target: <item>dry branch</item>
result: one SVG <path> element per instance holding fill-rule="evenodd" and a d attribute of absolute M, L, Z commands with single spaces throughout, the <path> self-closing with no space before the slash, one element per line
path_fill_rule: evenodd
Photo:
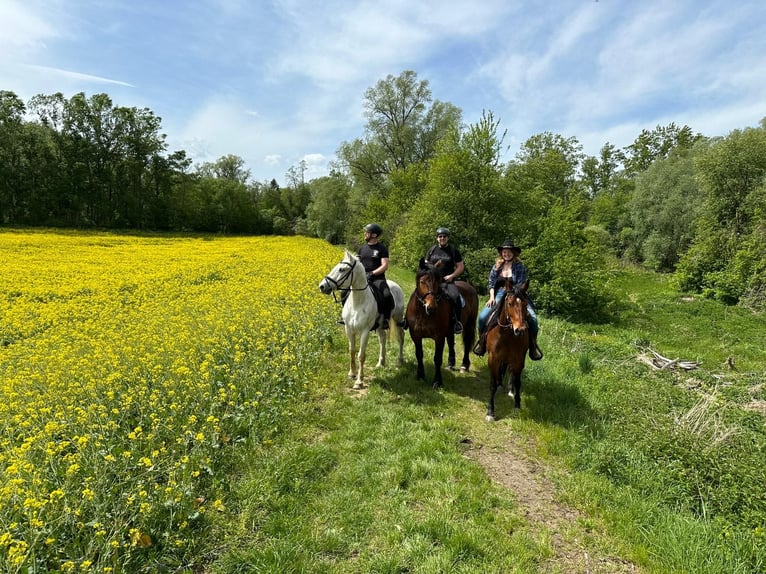
<path fill-rule="evenodd" d="M 678 368 L 686 371 L 695 369 L 699 367 L 699 362 L 682 360 L 678 358 L 671 360 L 650 349 L 649 350 L 653 357 L 648 357 L 645 355 L 640 356 L 638 359 L 658 370 L 674 370 Z"/>

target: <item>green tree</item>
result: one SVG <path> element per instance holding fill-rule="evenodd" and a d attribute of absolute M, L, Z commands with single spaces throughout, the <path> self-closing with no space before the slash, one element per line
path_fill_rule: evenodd
<path fill-rule="evenodd" d="M 610 305 L 614 299 L 606 287 L 608 275 L 604 250 L 598 242 L 592 240 L 585 230 L 581 214 L 587 209 L 582 204 L 587 200 L 581 196 L 568 200 L 556 199 L 540 226 L 542 230 L 537 242 L 523 254 L 530 271 L 530 291 L 537 306 L 548 313 L 565 316 L 574 320 L 603 321 L 608 319 Z"/>
<path fill-rule="evenodd" d="M 311 180 L 308 185 L 311 197 L 306 212 L 307 227 L 315 236 L 332 243 L 339 244 L 345 240 L 348 213 L 347 208 L 350 185 L 348 178 L 344 175 L 336 171 L 331 171 L 330 175 Z"/>
<path fill-rule="evenodd" d="M 446 226 L 451 230 L 453 242 L 461 248 L 468 272 L 483 274 L 483 267 L 490 264 L 486 262 L 486 246 L 500 240 L 514 214 L 513 207 L 503 199 L 499 159 L 505 133 L 499 133 L 499 123 L 490 112 L 485 112 L 479 122 L 470 125 L 462 132 L 455 129 L 440 142 L 437 153 L 431 161 L 425 191 L 415 202 L 406 222 L 400 230 L 394 245 L 394 253 L 405 265 L 413 267 L 434 240 L 436 226 Z"/>
<path fill-rule="evenodd" d="M 694 234 L 694 225 L 699 215 L 703 197 L 696 180 L 696 171 L 694 163 L 695 153 L 687 148 L 679 148 L 670 153 L 668 157 L 657 159 L 635 179 L 635 188 L 629 205 L 631 226 L 634 232 L 635 254 L 651 268 L 658 271 L 673 271 L 682 255 L 690 247 Z M 696 155 L 703 152 L 704 140 L 695 147 Z"/>
<path fill-rule="evenodd" d="M 24 127 L 23 118 L 26 111 L 26 107 L 21 99 L 14 92 L 2 90 L 0 94 L 0 223 L 15 222 L 25 209 L 26 201 L 24 194 L 24 169 L 25 157 L 22 144 Z"/>
<path fill-rule="evenodd" d="M 762 249 L 759 242 L 763 235 L 763 217 L 766 197 L 766 118 L 759 127 L 733 131 L 726 137 L 714 141 L 696 161 L 699 184 L 705 196 L 700 217 L 696 220 L 694 243 L 678 264 L 677 278 L 681 289 L 700 292 L 728 303 L 737 303 L 745 293 L 756 293 L 763 289 L 765 276 L 762 271 L 764 263 Z"/>
<path fill-rule="evenodd" d="M 400 208 L 388 199 L 395 181 L 404 178 L 407 182 L 409 192 L 418 195 L 423 191 L 412 184 L 423 180 L 405 176 L 412 173 L 410 166 L 428 162 L 434 155 L 437 144 L 444 135 L 459 125 L 462 112 L 452 104 L 433 100 L 428 81 L 418 80 L 416 72 L 404 71 L 398 76 L 390 75 L 365 92 L 365 116 L 367 120 L 363 137 L 340 145 L 337 153 L 341 167 L 352 178 L 353 186 L 349 200 L 351 231 L 354 237 L 368 219 L 380 222 L 391 238 L 398 223 Z M 371 201 L 371 209 L 366 209 Z"/>
<path fill-rule="evenodd" d="M 570 196 L 584 193 L 577 179 L 577 170 L 583 158 L 582 147 L 576 139 L 546 132 L 531 137 L 524 143 L 513 161 L 509 162 L 504 178 L 504 184 L 508 192 L 508 201 L 517 211 L 516 225 L 512 231 L 516 242 L 521 245 L 534 245 L 541 233 L 549 209 L 557 200 L 568 201 Z"/>
<path fill-rule="evenodd" d="M 632 177 L 644 171 L 657 159 L 667 158 L 673 149 L 680 148 L 690 149 L 702 136 L 693 132 L 689 126 L 678 127 L 674 122 L 666 126 L 658 126 L 653 130 L 643 130 L 632 144 L 624 148 L 622 153 L 624 167 L 627 174 Z"/>

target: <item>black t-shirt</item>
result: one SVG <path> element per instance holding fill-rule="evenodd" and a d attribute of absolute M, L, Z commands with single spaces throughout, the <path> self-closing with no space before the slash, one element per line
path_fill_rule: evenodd
<path fill-rule="evenodd" d="M 364 267 L 366 272 L 371 272 L 380 267 L 382 259 L 389 258 L 389 252 L 387 247 L 379 242 L 373 245 L 367 244 L 360 247 L 358 254 L 361 262 Z M 383 277 L 384 275 L 376 276 L 376 279 Z"/>
<path fill-rule="evenodd" d="M 441 246 L 437 244 L 429 249 L 426 255 L 426 261 L 434 265 L 441 260 L 439 270 L 443 276 L 452 274 L 455 270 L 456 264 L 463 261 L 462 255 L 458 249 L 449 244 L 442 248 Z"/>

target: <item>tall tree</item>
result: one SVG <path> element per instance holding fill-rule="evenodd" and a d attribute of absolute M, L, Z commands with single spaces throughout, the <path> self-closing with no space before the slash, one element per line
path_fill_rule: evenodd
<path fill-rule="evenodd" d="M 306 216 L 308 229 L 316 236 L 332 243 L 340 243 L 344 242 L 347 225 L 348 211 L 347 207 L 350 187 L 350 182 L 346 176 L 336 171 L 331 171 L 330 175 L 312 180 L 308 183 L 311 198 L 306 211 Z"/>
<path fill-rule="evenodd" d="M 653 130 L 643 130 L 633 143 L 623 149 L 623 163 L 627 174 L 632 177 L 646 170 L 654 160 L 668 157 L 672 149 L 681 148 L 689 149 L 703 136 L 693 133 L 689 126 L 678 127 L 674 122 L 666 126 L 658 126 Z"/>
<path fill-rule="evenodd" d="M 13 222 L 23 211 L 26 203 L 24 195 L 24 167 L 25 157 L 22 144 L 24 127 L 23 118 L 26 111 L 26 107 L 21 99 L 13 92 L 2 90 L 0 94 L 0 222 Z"/>
<path fill-rule="evenodd" d="M 692 246 L 679 262 L 677 276 L 681 289 L 702 292 L 728 303 L 737 303 L 743 295 L 766 291 L 766 253 L 760 241 L 764 235 L 763 224 L 766 207 L 766 117 L 758 127 L 732 131 L 727 137 L 714 141 L 696 162 L 699 183 L 705 195 L 700 217 L 696 221 L 695 238 Z"/>
<path fill-rule="evenodd" d="M 573 196 L 579 194 L 582 188 L 577 179 L 577 171 L 583 156 L 581 144 L 574 138 L 565 138 L 561 135 L 546 132 L 532 136 L 526 140 L 513 160 L 508 165 L 505 177 L 505 184 L 509 192 L 509 200 L 522 214 L 516 234 L 515 240 L 521 244 L 534 244 L 541 233 L 546 214 L 555 201 L 560 200 L 566 202 Z M 582 209 L 583 203 L 577 202 L 578 209 Z"/>
<path fill-rule="evenodd" d="M 452 104 L 433 100 L 428 81 L 418 79 L 414 71 L 404 71 L 398 76 L 390 75 L 365 92 L 365 116 L 367 120 L 363 137 L 340 145 L 338 155 L 340 163 L 351 177 L 354 184 L 350 197 L 351 220 L 356 231 L 364 223 L 363 218 L 374 216 L 390 233 L 397 223 L 399 212 L 397 207 L 387 208 L 390 204 L 387 200 L 398 174 L 404 177 L 411 193 L 418 195 L 423 191 L 411 185 L 421 180 L 403 175 L 411 172 L 410 166 L 428 162 L 434 155 L 438 141 L 448 133 L 459 126 L 462 112 Z M 375 201 L 374 209 L 366 210 L 369 201 Z"/>
<path fill-rule="evenodd" d="M 462 133 L 455 128 L 440 142 L 437 152 L 430 163 L 425 191 L 416 201 L 398 235 L 394 246 L 398 257 L 411 268 L 433 241 L 436 226 L 450 227 L 453 242 L 461 248 L 469 271 L 478 272 L 486 263 L 486 246 L 498 242 L 514 217 L 514 209 L 504 198 L 499 167 L 500 155 L 505 132 L 499 133 L 499 123 L 491 112 L 485 112 L 479 122 L 469 125 Z"/>

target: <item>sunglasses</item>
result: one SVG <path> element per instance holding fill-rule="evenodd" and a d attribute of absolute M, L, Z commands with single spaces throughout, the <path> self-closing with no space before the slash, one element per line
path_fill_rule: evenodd
<path fill-rule="evenodd" d="M 443 234 L 439 234 L 438 236 L 437 234 L 437 238 L 445 238 L 449 236 Z"/>

